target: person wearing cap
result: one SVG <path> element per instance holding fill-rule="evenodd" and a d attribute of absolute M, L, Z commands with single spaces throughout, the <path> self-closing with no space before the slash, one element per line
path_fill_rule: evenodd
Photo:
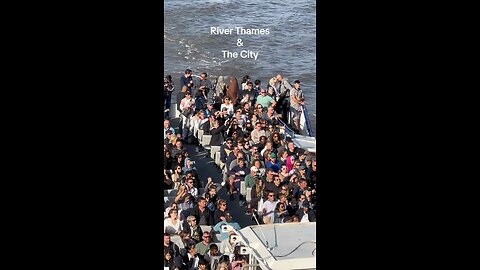
<path fill-rule="evenodd" d="M 224 241 L 224 240 L 228 239 L 229 235 L 230 232 L 225 232 L 221 229 L 223 225 L 229 225 L 234 229 L 238 231 L 242 228 L 240 226 L 237 222 L 233 221 L 233 219 L 232 214 L 228 211 L 226 211 L 225 214 L 225 220 L 223 220 L 219 222 L 214 226 L 213 230 L 220 233 L 220 241 Z"/>
<path fill-rule="evenodd" d="M 281 167 L 281 162 L 278 160 L 277 159 L 276 154 L 272 152 L 269 157 L 269 160 L 265 162 L 265 166 L 266 168 L 270 168 L 276 173 L 278 173 L 280 171 Z M 271 142 L 270 143 L 271 145 Z"/>
<path fill-rule="evenodd" d="M 248 174 L 245 178 L 245 188 L 251 188 L 255 186 L 257 175 L 259 173 L 259 169 L 255 166 L 252 166 L 250 169 L 250 174 Z"/>
<path fill-rule="evenodd" d="M 302 203 L 301 207 L 298 210 L 296 214 L 297 214 L 301 223 L 306 222 L 315 222 L 316 220 L 316 216 L 314 210 L 310 208 L 310 203 L 306 200 L 305 199 Z"/>
<path fill-rule="evenodd" d="M 300 178 L 306 179 L 306 167 L 304 165 L 300 165 L 298 168 L 298 170 Z"/>
<path fill-rule="evenodd" d="M 175 136 L 171 130 L 167 130 L 166 132 L 166 136 L 164 142 L 164 146 L 165 146 L 167 150 L 171 151 L 173 148 L 174 147 L 173 144 L 176 138 L 175 137 Z"/>

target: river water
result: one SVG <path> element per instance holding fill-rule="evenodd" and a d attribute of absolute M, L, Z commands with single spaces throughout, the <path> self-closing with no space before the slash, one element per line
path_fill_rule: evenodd
<path fill-rule="evenodd" d="M 266 87 L 269 79 L 277 74 L 282 74 L 292 84 L 297 79 L 301 81 L 312 129 L 316 129 L 316 3 L 312 0 L 284 1 L 280 2 L 276 1 L 214 0 L 194 0 L 190 1 L 172 0 L 164 0 L 164 75 L 170 74 L 177 85 L 180 77 L 186 68 L 190 68 L 196 76 L 205 70 L 211 80 L 220 75 L 233 75 L 241 82 L 242 77 L 247 74 L 254 80 L 258 79 L 262 81 L 262 86 Z M 237 27 L 247 29 L 268 29 L 268 34 L 237 34 Z M 221 29 L 234 29 L 230 34 L 211 34 L 211 27 L 217 27 Z M 237 58 L 225 56 L 222 50 L 239 53 Z M 257 60 L 253 57 L 257 53 Z"/>

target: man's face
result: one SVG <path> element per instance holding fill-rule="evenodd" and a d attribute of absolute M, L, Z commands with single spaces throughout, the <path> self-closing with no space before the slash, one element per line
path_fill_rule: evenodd
<path fill-rule="evenodd" d="M 170 242 L 170 236 L 168 235 L 164 235 L 164 244 L 168 245 Z"/>
<path fill-rule="evenodd" d="M 208 234 L 203 234 L 202 238 L 204 242 L 209 243 L 210 241 L 210 235 Z"/>
<path fill-rule="evenodd" d="M 232 141 L 227 141 L 226 143 L 228 148 L 231 148 L 233 143 Z"/>
<path fill-rule="evenodd" d="M 307 185 L 308 184 L 304 181 L 300 182 L 299 183 L 300 186 L 303 190 Z"/>
<path fill-rule="evenodd" d="M 238 163 L 239 167 L 244 167 L 244 161 L 242 160 L 241 159 Z"/>
<path fill-rule="evenodd" d="M 212 256 L 216 256 L 218 253 L 218 249 L 216 248 L 212 248 L 211 250 L 210 248 L 210 253 Z"/>
<path fill-rule="evenodd" d="M 169 126 L 169 120 L 165 120 L 164 123 L 164 128 L 168 128 Z"/>
<path fill-rule="evenodd" d="M 260 122 L 259 124 L 255 124 L 257 125 L 255 126 L 258 131 L 260 131 L 261 127 L 261 126 Z"/>
<path fill-rule="evenodd" d="M 279 186 L 281 181 L 280 182 L 280 178 L 279 177 L 275 177 L 274 180 L 274 184 L 277 186 Z"/>
<path fill-rule="evenodd" d="M 269 193 L 268 196 L 268 200 L 270 201 L 274 201 L 275 197 L 274 193 Z"/>
<path fill-rule="evenodd" d="M 213 109 L 213 104 L 208 104 L 207 107 L 210 111 L 211 110 Z"/>
<path fill-rule="evenodd" d="M 300 89 L 300 83 L 294 83 L 294 88 L 296 89 Z"/>
<path fill-rule="evenodd" d="M 176 144 L 177 148 L 181 149 L 180 148 L 182 147 L 182 143 L 179 141 L 177 141 Z"/>

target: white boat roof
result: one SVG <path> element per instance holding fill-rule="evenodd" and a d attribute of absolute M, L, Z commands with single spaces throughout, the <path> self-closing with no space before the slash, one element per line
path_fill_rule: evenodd
<path fill-rule="evenodd" d="M 316 222 L 307 222 L 305 223 L 283 223 L 264 225 L 255 225 L 244 228 L 239 231 L 246 245 L 250 247 L 252 256 L 256 257 L 262 269 L 281 270 L 306 269 L 316 269 Z M 265 242 L 265 237 L 268 242 L 269 250 Z"/>

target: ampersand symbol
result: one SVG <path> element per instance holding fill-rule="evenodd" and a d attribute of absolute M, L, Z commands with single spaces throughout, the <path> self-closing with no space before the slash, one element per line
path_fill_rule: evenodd
<path fill-rule="evenodd" d="M 242 47 L 243 45 L 242 39 L 237 39 L 237 46 Z"/>

